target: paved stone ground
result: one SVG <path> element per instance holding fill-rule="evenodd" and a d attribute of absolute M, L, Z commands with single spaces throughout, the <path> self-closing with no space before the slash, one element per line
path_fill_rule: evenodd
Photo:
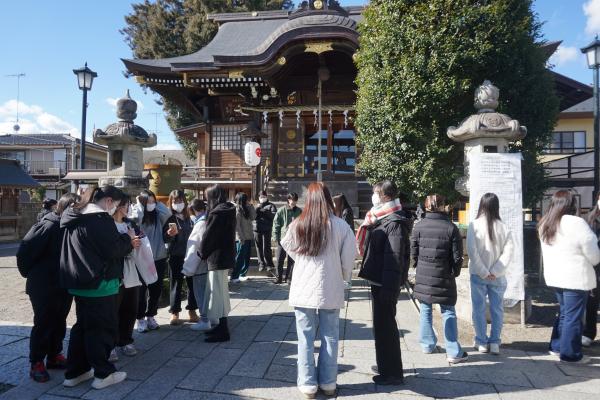
<path fill-rule="evenodd" d="M 29 323 L 0 321 L 0 391 L 7 389 L 0 399 L 35 399 L 55 400 L 68 398 L 95 399 L 206 399 L 229 400 L 252 398 L 289 400 L 302 398 L 295 386 L 296 370 L 296 338 L 293 314 L 287 303 L 287 287 L 274 285 L 267 279 L 258 276 L 240 285 L 232 285 L 231 342 L 219 344 L 203 343 L 203 334 L 191 331 L 188 324 L 178 327 L 169 327 L 167 309 L 160 309 L 159 320 L 163 325 L 159 331 L 134 336 L 140 353 L 135 358 L 121 357 L 117 367 L 128 372 L 128 379 L 122 383 L 101 391 L 91 390 L 88 382 L 70 390 L 61 386 L 63 375 L 53 371 L 51 381 L 45 384 L 34 383 L 26 376 L 29 366 L 27 362 Z M 448 366 L 442 348 L 430 355 L 421 354 L 418 342 L 418 314 L 412 301 L 404 293 L 398 303 L 398 321 L 403 333 L 401 342 L 406 377 L 404 386 L 392 387 L 377 386 L 372 382 L 370 368 L 374 361 L 369 292 L 363 281 L 355 279 L 345 309 L 341 312 L 338 391 L 338 399 L 399 399 L 456 398 L 481 399 L 597 399 L 600 392 L 600 352 L 598 346 L 589 353 L 594 355 L 594 366 L 571 366 L 557 362 L 545 353 L 521 350 L 518 343 L 503 345 L 501 356 L 471 353 L 469 362 L 453 366 Z M 1 297 L 1 309 L 28 308 L 27 300 Z M 7 281 L 9 258 L 0 258 L 0 282 Z M 23 284 L 15 280 L 8 289 Z M 537 339 L 541 344 L 547 337 L 541 337 Z M 25 305 L 14 303 L 25 301 Z"/>

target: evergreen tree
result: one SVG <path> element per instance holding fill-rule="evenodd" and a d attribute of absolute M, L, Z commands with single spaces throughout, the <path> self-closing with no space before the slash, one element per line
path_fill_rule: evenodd
<path fill-rule="evenodd" d="M 358 70 L 357 117 L 358 143 L 362 151 L 358 169 L 372 182 L 390 178 L 415 199 L 433 191 L 456 197 L 454 182 L 461 173 L 463 146 L 452 142 L 446 135 L 448 126 L 456 126 L 467 116 L 474 113 L 473 91 L 487 78 L 500 89 L 500 104 L 498 111 L 507 114 L 529 128 L 527 137 L 512 148 L 523 153 L 524 205 L 530 205 L 541 198 L 544 188 L 544 172 L 537 159 L 548 142 L 558 113 L 558 103 L 552 78 L 546 67 L 547 58 L 540 46 L 542 40 L 540 24 L 532 10 L 532 0 L 371 0 L 360 26 L 360 47 L 356 59 Z"/>
<path fill-rule="evenodd" d="M 134 58 L 147 59 L 154 59 L 181 56 L 195 52 L 210 42 L 217 30 L 217 25 L 207 20 L 207 14 L 214 13 L 289 9 L 293 8 L 293 0 L 159 0 L 153 1 L 145 0 L 141 3 L 133 4 L 131 14 L 125 16 L 126 26 L 120 32 L 125 36 L 125 40 L 131 49 Z M 159 102 L 165 111 L 167 121 L 171 129 L 175 129 L 198 122 L 190 113 L 163 97 Z M 189 157 L 196 158 L 196 143 L 176 137 Z"/>

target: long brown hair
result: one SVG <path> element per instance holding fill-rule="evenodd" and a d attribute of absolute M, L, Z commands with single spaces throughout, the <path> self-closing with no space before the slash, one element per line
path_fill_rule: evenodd
<path fill-rule="evenodd" d="M 332 200 L 335 207 L 334 212 L 336 216 L 341 217 L 344 210 L 350 208 L 349 202 L 348 201 L 344 194 L 340 193 L 333 196 Z"/>
<path fill-rule="evenodd" d="M 326 246 L 328 238 L 330 215 L 334 209 L 331 195 L 329 189 L 321 182 L 314 182 L 309 185 L 307 190 L 305 207 L 302 213 L 294 223 L 294 227 L 296 235 L 296 247 L 294 251 L 299 254 L 309 256 L 317 256 L 320 252 L 322 248 Z"/>
<path fill-rule="evenodd" d="M 499 213 L 499 200 L 497 196 L 493 193 L 487 193 L 482 196 L 480 202 L 478 211 L 476 219 L 483 215 L 486 218 L 488 230 L 488 235 L 491 242 L 494 242 L 494 222 L 497 220 L 501 220 Z"/>
<path fill-rule="evenodd" d="M 549 208 L 539 222 L 539 236 L 542 241 L 547 244 L 552 244 L 556 235 L 561 219 L 565 215 L 576 215 L 578 211 L 576 199 L 570 191 L 566 190 L 559 190 L 552 196 Z"/>
<path fill-rule="evenodd" d="M 598 224 L 597 220 L 600 215 L 600 208 L 598 205 L 598 200 L 600 200 L 600 195 L 598 195 L 597 201 L 593 208 L 588 212 L 587 217 L 587 221 L 591 228 L 596 232 Z"/>

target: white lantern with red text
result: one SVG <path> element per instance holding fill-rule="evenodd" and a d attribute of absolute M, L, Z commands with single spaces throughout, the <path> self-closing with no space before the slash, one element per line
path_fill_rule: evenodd
<path fill-rule="evenodd" d="M 256 166 L 260 164 L 261 160 L 261 148 L 259 143 L 253 141 L 246 143 L 244 151 L 245 163 L 249 166 Z"/>

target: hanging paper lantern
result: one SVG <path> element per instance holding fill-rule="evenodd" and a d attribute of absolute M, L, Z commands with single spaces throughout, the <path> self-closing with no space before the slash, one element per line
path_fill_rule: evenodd
<path fill-rule="evenodd" d="M 262 151 L 259 143 L 253 141 L 246 143 L 244 150 L 244 155 L 245 163 L 249 166 L 253 167 L 259 165 L 261 161 L 261 155 Z"/>

